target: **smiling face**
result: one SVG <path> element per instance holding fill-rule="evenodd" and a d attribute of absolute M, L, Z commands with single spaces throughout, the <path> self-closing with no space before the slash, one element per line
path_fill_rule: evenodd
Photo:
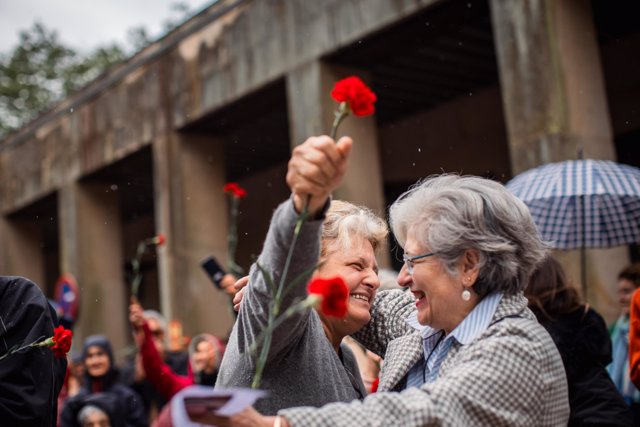
<path fill-rule="evenodd" d="M 473 308 L 477 302 L 477 296 L 472 291 L 472 298 L 468 301 L 462 300 L 461 295 L 464 289 L 461 278 L 453 276 L 448 272 L 438 256 L 434 255 L 414 261 L 413 268 L 413 275 L 409 274 L 406 265 L 400 271 L 398 282 L 401 286 L 409 288 L 416 300 L 417 315 L 419 323 L 449 333 L 460 323 Z M 410 234 L 405 243 L 405 254 L 411 257 L 431 251 L 418 243 Z M 463 268 L 461 260 L 459 271 L 462 277 Z"/>
<path fill-rule="evenodd" d="M 342 248 L 335 244 L 328 244 L 327 249 L 327 255 L 324 260 L 324 264 L 318 269 L 316 275 L 320 277 L 326 277 L 341 276 L 345 281 L 350 293 L 348 301 L 347 314 L 344 319 L 321 316 L 324 324 L 339 335 L 346 336 L 362 328 L 370 319 L 370 308 L 380 283 L 377 274 L 378 268 L 374 250 L 371 244 L 368 240 L 360 238 L 354 238 L 349 248 Z"/>
<path fill-rule="evenodd" d="M 96 346 L 92 346 L 87 349 L 85 360 L 85 367 L 88 374 L 92 377 L 96 378 L 104 376 L 109 371 L 110 367 L 110 362 L 109 357 L 107 353 L 102 347 Z"/>

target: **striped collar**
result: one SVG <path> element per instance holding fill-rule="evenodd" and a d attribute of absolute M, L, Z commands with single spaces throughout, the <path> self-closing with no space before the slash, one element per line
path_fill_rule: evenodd
<path fill-rule="evenodd" d="M 503 296 L 502 292 L 494 292 L 484 297 L 453 331 L 449 335 L 446 339 L 453 337 L 461 344 L 465 345 L 469 343 L 486 330 L 490 323 Z M 413 311 L 406 319 L 407 324 L 413 328 L 419 331 L 423 339 L 429 342 L 433 341 L 433 346 L 437 340 L 435 337 L 441 331 L 419 323 L 417 317 L 417 311 Z M 425 344 L 425 351 L 428 350 Z"/>

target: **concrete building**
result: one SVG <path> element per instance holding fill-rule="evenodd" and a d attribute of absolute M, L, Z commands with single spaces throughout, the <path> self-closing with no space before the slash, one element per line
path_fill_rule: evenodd
<path fill-rule="evenodd" d="M 445 170 L 492 177 L 505 182 L 517 173 L 544 163 L 574 158 L 582 148 L 586 157 L 610 159 L 640 166 L 640 28 L 637 4 L 596 0 L 221 0 L 0 143 L 0 273 L 29 276 L 50 294 L 61 273 L 75 274 L 81 289 L 81 315 L 77 335 L 106 332 L 120 348 L 129 340 L 127 319 L 128 267 L 140 240 L 163 232 L 168 243 L 143 259 L 142 303 L 182 321 L 189 336 L 204 330 L 225 336 L 233 322 L 225 295 L 215 290 L 198 265 L 207 254 L 226 261 L 229 204 L 221 189 L 226 181 L 238 181 L 250 195 L 240 203 L 238 261 L 247 268 L 260 249 L 273 208 L 289 195 L 283 178 L 291 147 L 311 135 L 329 132 L 335 104 L 328 95 L 335 80 L 354 73 L 369 82 L 379 98 L 375 117 L 345 120 L 339 133 L 352 135 L 356 142 L 349 174 L 337 197 L 359 202 L 385 213 L 385 207 L 418 178 Z M 615 275 L 630 259 L 628 247 L 588 252 L 589 300 L 610 320 L 615 314 Z M 577 253 L 559 253 L 573 278 L 579 278 Z M 396 264 L 393 243 L 383 265 Z"/>

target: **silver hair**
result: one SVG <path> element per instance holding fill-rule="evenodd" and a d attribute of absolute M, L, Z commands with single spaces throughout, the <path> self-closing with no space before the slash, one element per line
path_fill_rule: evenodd
<path fill-rule="evenodd" d="M 333 200 L 327 212 L 322 227 L 321 259 L 328 255 L 329 251 L 328 245 L 336 245 L 344 249 L 350 248 L 353 236 L 359 236 L 369 241 L 376 252 L 382 246 L 388 234 L 388 228 L 384 220 L 377 216 L 373 211 L 366 207 L 353 204 L 349 202 L 337 200 Z"/>
<path fill-rule="evenodd" d="M 82 426 L 87 417 L 88 417 L 95 413 L 104 414 L 107 419 L 109 419 L 109 415 L 102 409 L 94 405 L 88 404 L 83 407 L 79 412 L 77 417 L 78 423 Z"/>
<path fill-rule="evenodd" d="M 167 320 L 162 314 L 155 310 L 146 310 L 143 312 L 143 316 L 146 320 L 151 319 L 155 320 L 163 331 L 166 332 L 167 330 Z"/>
<path fill-rule="evenodd" d="M 444 174 L 429 177 L 419 182 L 398 198 L 390 208 L 390 220 L 392 229 L 400 245 L 404 248 L 409 232 L 427 249 L 436 253 L 449 273 L 456 277 L 455 265 L 467 249 L 476 249 L 479 253 L 479 276 L 472 289 L 481 296 L 496 291 L 513 294 L 524 290 L 533 271 L 543 260 L 547 253 L 547 245 L 542 242 L 527 206 L 498 182 L 478 177 Z"/>

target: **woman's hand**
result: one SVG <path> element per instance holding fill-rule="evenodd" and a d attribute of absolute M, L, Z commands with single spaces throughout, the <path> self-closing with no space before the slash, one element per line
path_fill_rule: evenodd
<path fill-rule="evenodd" d="M 329 136 L 309 137 L 303 144 L 296 147 L 288 164 L 287 183 L 292 191 L 294 204 L 297 211 L 301 213 L 308 199 L 310 195 L 309 210 L 310 215 L 314 216 L 322 209 L 330 195 L 341 183 L 347 168 L 348 159 L 353 143 L 350 137 L 343 137 L 336 143 Z"/>

